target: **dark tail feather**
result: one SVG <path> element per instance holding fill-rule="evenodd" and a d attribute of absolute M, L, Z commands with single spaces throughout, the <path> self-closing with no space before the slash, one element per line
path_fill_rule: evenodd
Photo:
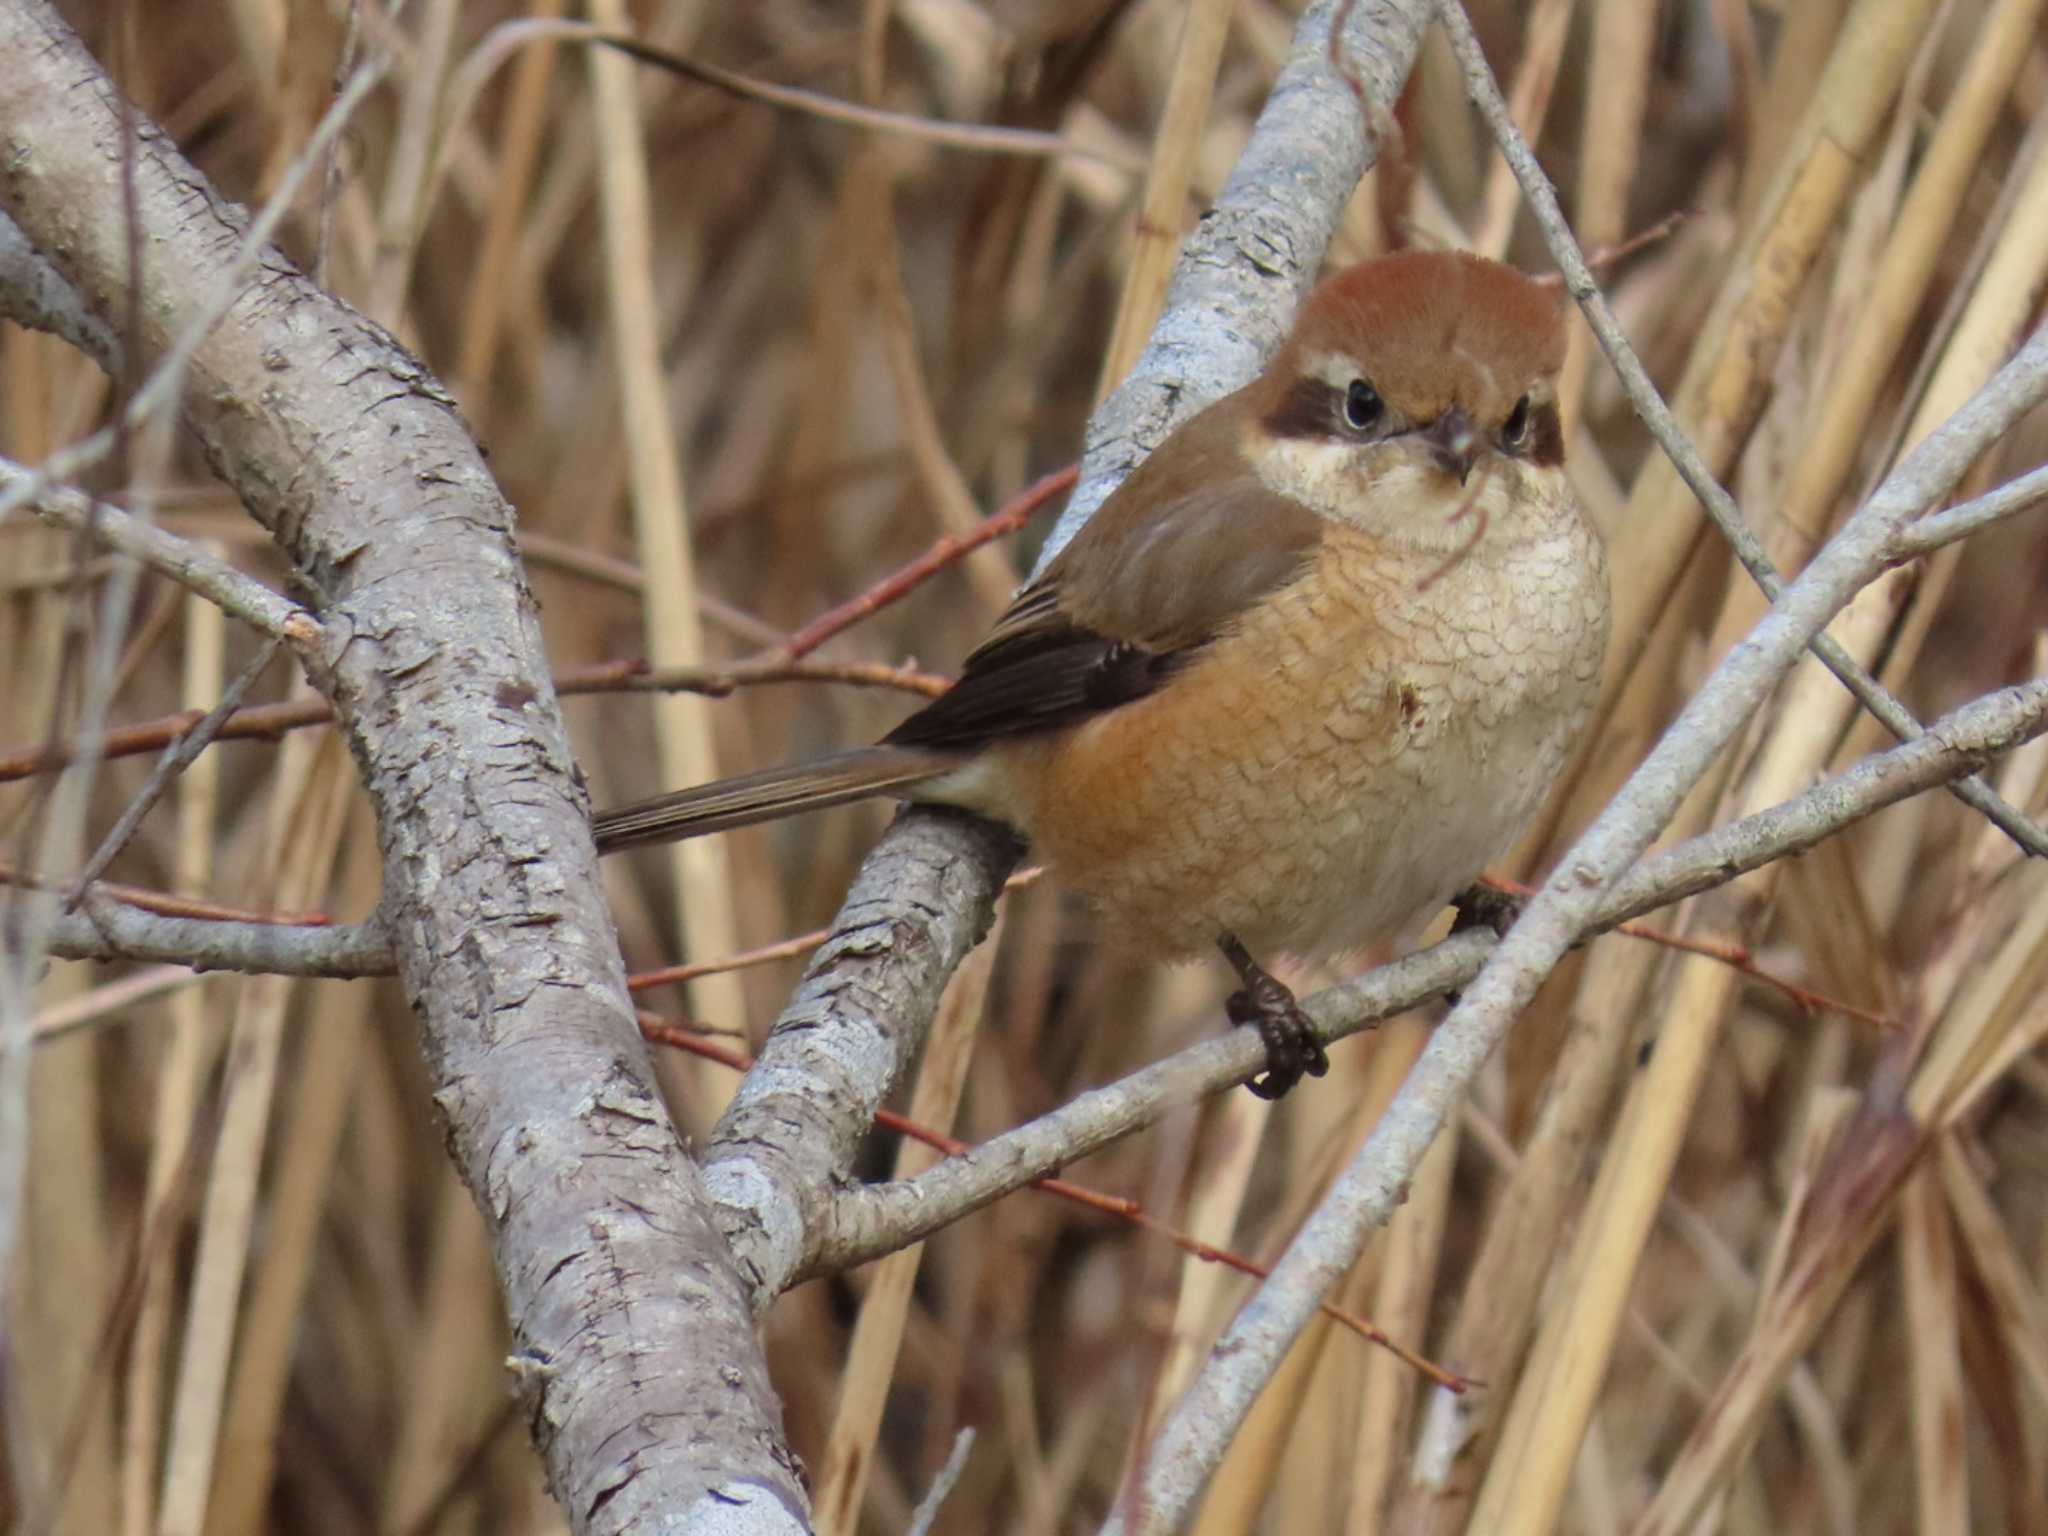
<path fill-rule="evenodd" d="M 819 760 L 745 774 L 601 812 L 593 820 L 599 852 L 606 853 L 641 844 L 686 839 L 874 796 L 937 777 L 960 765 L 954 754 L 884 746 L 848 750 Z"/>

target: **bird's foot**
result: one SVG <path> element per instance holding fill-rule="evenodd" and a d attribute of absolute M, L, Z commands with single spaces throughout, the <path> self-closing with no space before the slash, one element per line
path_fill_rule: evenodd
<path fill-rule="evenodd" d="M 1488 927 L 1503 938 L 1521 914 L 1524 902 L 1521 896 L 1483 882 L 1475 882 L 1452 898 L 1456 914 L 1451 930 L 1453 934 L 1477 927 Z"/>
<path fill-rule="evenodd" d="M 1222 934 L 1217 943 L 1244 986 L 1226 1000 L 1226 1013 L 1234 1024 L 1256 1027 L 1267 1052 L 1266 1072 L 1245 1084 L 1254 1095 L 1269 1100 L 1281 1098 L 1305 1075 L 1320 1077 L 1328 1071 L 1328 1058 L 1323 1046 L 1291 990 L 1259 965 L 1234 935 Z"/>

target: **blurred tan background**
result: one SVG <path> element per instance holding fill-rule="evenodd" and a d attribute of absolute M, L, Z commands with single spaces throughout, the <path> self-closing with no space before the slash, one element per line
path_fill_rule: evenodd
<path fill-rule="evenodd" d="M 1076 456 L 1133 247 L 1136 208 L 1190 7 L 1179 0 L 925 0 L 636 5 L 626 19 L 661 45 L 754 77 L 930 119 L 1054 129 L 1089 156 L 977 152 L 747 101 L 566 45 L 525 45 L 465 103 L 465 60 L 502 23 L 564 7 L 415 0 L 393 24 L 403 60 L 346 135 L 336 196 L 304 198 L 282 244 L 339 292 L 404 338 L 456 393 L 510 499 L 558 666 L 642 656 L 716 664 L 748 656 Z M 62 1533 L 447 1532 L 560 1528 L 504 1385 L 502 1329 L 479 1220 L 451 1174 L 397 987 L 212 978 L 142 999 L 109 990 L 146 967 L 53 966 L 42 1005 L 75 1022 L 36 1054 L 28 1216 L 6 1332 L 7 1507 Z M 1793 1209 L 1889 1038 L 1878 1022 L 1971 1018 L 1986 1052 L 1954 1063 L 1937 1146 L 1908 1184 L 1903 1213 L 1844 1287 L 1711 1508 L 1735 1532 L 2048 1531 L 2048 1344 L 2041 1307 L 2048 1221 L 2040 879 L 1951 798 L 1903 805 L 1801 861 L 1754 904 L 1714 897 L 1697 919 L 1822 1004 L 1746 979 L 1715 1004 L 1716 1041 L 1682 1125 L 1639 1270 L 1621 1275 L 1616 1352 L 1584 1437 L 1524 1449 L 1566 1480 L 1559 1530 L 1628 1532 L 1699 1448 L 1695 1422 L 1771 1321 Z M 1871 119 L 1871 151 L 1805 240 L 1814 275 L 1776 315 L 1727 482 L 1783 561 L 1871 482 L 1965 345 L 1994 365 L 2037 314 L 2048 238 L 2035 228 L 2048 52 L 2034 3 L 1925 6 L 1899 100 L 1840 104 Z M 1027 1192 L 928 1244 L 870 1459 L 860 1531 L 898 1533 L 964 1423 L 982 1436 L 939 1529 L 1047 1533 L 1095 1529 L 1141 1429 L 1249 1284 L 1107 1216 Z M 1628 331 L 1667 390 L 1729 321 L 1716 302 L 1749 242 L 1790 218 L 1769 185 L 1844 38 L 1845 0 L 1485 0 L 1472 15 L 1589 244 L 1689 217 L 1605 274 Z M 1504 1405 L 1522 1357 L 1503 1312 L 1552 1309 L 1579 1203 L 1612 1140 L 1619 1090 L 1701 965 L 1613 936 L 1567 963 L 1343 1300 L 1454 1370 L 1500 1349 L 1488 1386 Z M 260 201 L 326 106 L 351 27 L 340 0 L 110 0 L 64 7 L 129 93 L 232 198 Z M 1221 968 L 1158 974 L 1103 955 L 1044 883 L 1008 896 L 957 1135 L 985 1138 L 1220 1025 Z M 109 878 L 242 908 L 365 916 L 377 894 L 375 835 L 334 741 L 216 745 L 149 819 Z M 1325 1327 L 1299 1348 L 1213 1490 L 1203 1532 L 1458 1530 L 1463 1498 L 1408 1488 L 1427 1383 L 1348 1332 Z M 1340 1047 L 1332 1075 L 1271 1110 L 1238 1093 L 1068 1171 L 1222 1245 L 1267 1259 L 1398 1081 L 1428 1018 Z M 864 806 L 615 862 L 606 873 L 630 967 L 719 960 L 823 925 L 887 812 Z M 894 689 L 801 681 L 708 698 L 619 692 L 566 700 L 595 804 L 875 736 L 915 701 Z M 1879 670 L 1924 719 L 2039 667 L 2048 556 L 2040 519 L 2022 519 L 1907 574 L 1890 596 Z M 1376 177 L 1347 214 L 1336 260 L 1401 242 L 1475 244 L 1549 271 L 1436 37 L 1418 69 L 1413 196 L 1389 226 Z M 1595 806 L 1736 630 L 1742 580 L 1710 537 L 1658 602 L 1627 562 L 1642 660 L 1592 761 L 1510 872 L 1527 875 Z M 1 752 L 66 732 L 104 562 L 20 518 L 0 528 Z M 1573 1133 L 1591 1148 L 1530 1275 L 1475 1271 L 1574 1025 L 1597 1014 L 1629 1056 Z M 951 668 L 1026 568 L 1052 510 L 829 643 L 820 659 Z M 113 722 L 205 707 L 254 651 L 252 637 L 159 579 L 131 603 Z M 785 1297 L 767 1327 L 792 1445 L 818 1470 L 866 1277 L 854 1273 Z M 62 343 L 0 323 L 0 452 L 30 464 L 102 422 L 108 383 Z M 1186 222 L 1220 184 L 1286 49 L 1296 5 L 1239 0 L 1198 144 Z M 1573 471 L 1596 518 L 1624 542 L 1647 440 L 1597 357 L 1583 371 Z M 801 969 L 798 956 L 642 995 L 642 1005 L 759 1041 Z M 161 517 L 274 583 L 283 563 L 187 449 L 159 488 Z M 1933 233 L 1902 213 L 1941 126 L 1970 109 L 1982 137 Z M 1852 351 L 1888 251 L 1916 239 L 1930 250 L 1874 373 Z M 1797 480 L 1850 374 L 1868 384 L 1835 485 L 1806 506 Z M 647 217 L 622 243 L 601 189 L 633 110 L 645 135 Z M 663 1068 L 679 1112 L 701 1133 L 733 1077 L 680 1055 Z M 0 860 L 23 863 L 45 789 L 0 783 Z M 149 769 L 144 755 L 102 769 L 88 838 L 101 836 Z M 1986 485 L 2043 461 L 2037 418 L 1971 480 Z M 1882 743 L 1866 722 L 1814 749 L 1840 763 Z M 2038 756 L 2022 756 L 2008 794 L 2040 809 Z M 1987 263 L 2007 286 L 1999 316 L 1976 309 Z M 1492 1462 L 1490 1443 L 1450 1481 L 1468 1491 Z M 2002 80 L 1972 50 L 2009 35 Z M 281 700 L 296 686 L 277 664 L 254 696 Z M 1799 726 L 1774 715 L 1744 751 Z"/>

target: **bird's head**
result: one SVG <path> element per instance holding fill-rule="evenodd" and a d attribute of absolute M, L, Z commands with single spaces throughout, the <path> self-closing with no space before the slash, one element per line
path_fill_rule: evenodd
<path fill-rule="evenodd" d="M 1262 482 L 1323 515 L 1389 538 L 1433 548 L 1456 547 L 1469 535 L 1442 525 L 1475 498 L 1484 511 L 1512 513 L 1523 496 L 1565 496 L 1556 387 L 1566 345 L 1559 303 L 1542 286 L 1511 268 L 1458 251 L 1404 252 L 1355 265 L 1330 277 L 1310 294 L 1288 339 L 1259 380 L 1247 392 L 1241 447 Z"/>

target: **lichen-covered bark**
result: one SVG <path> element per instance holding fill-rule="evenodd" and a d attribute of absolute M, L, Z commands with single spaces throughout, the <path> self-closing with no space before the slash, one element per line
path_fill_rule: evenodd
<path fill-rule="evenodd" d="M 513 1371 L 555 1489 L 577 1531 L 721 1528 L 721 1510 L 752 1509 L 751 1530 L 800 1529 L 805 1496 L 786 1452 L 742 1281 L 707 1213 L 700 1180 L 659 1100 L 626 993 L 615 936 L 602 902 L 583 799 L 512 537 L 513 518 L 445 391 L 390 337 L 271 252 L 193 360 L 184 413 L 217 470 L 272 533 L 310 592 L 327 637 L 311 671 L 335 707 L 376 810 L 387 871 L 384 911 L 458 1164 L 486 1216 L 516 1341 Z M 120 185 L 120 120 L 112 87 L 88 52 L 41 0 L 0 6 L 0 208 L 103 322 L 123 315 L 128 264 Z M 247 219 L 145 125 L 136 164 L 144 360 L 158 356 L 209 295 L 241 242 Z"/>

